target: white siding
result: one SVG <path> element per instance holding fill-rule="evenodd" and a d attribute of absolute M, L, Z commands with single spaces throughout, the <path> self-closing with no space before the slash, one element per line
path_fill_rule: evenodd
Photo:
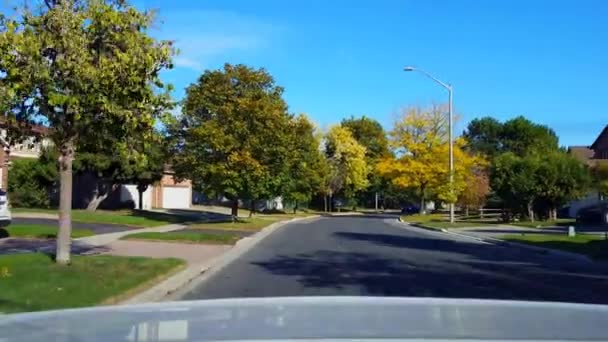
<path fill-rule="evenodd" d="M 192 199 L 191 188 L 185 187 L 163 187 L 163 191 L 162 196 L 163 196 L 162 203 L 163 208 L 170 209 L 183 209 L 190 208 Z"/>
<path fill-rule="evenodd" d="M 121 185 L 120 198 L 121 202 L 132 200 L 135 204 L 135 208 L 139 208 L 139 197 L 136 185 L 132 185 Z M 143 202 L 143 209 L 152 209 L 151 202 L 152 204 L 152 186 L 149 186 L 147 190 L 143 194 L 142 198 Z"/>

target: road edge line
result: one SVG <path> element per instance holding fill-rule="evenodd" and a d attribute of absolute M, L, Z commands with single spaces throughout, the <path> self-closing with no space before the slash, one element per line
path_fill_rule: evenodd
<path fill-rule="evenodd" d="M 436 229 L 425 227 L 421 225 L 413 223 L 409 223 L 403 220 L 399 216 L 398 221 L 404 224 L 429 231 L 440 232 L 450 235 L 466 238 L 495 245 L 514 247 L 534 251 L 540 253 L 556 255 L 590 263 L 594 263 L 595 261 L 589 257 L 582 254 L 541 247 L 533 246 L 520 243 L 503 240 L 501 239 L 485 237 L 479 237 L 452 231 L 444 228 Z"/>
<path fill-rule="evenodd" d="M 251 236 L 245 237 L 237 241 L 233 247 L 224 253 L 212 259 L 201 266 L 201 270 L 194 276 L 190 278 L 174 289 L 170 291 L 166 291 L 163 295 L 158 298 L 153 299 L 153 301 L 174 301 L 191 290 L 207 281 L 220 271 L 249 251 L 255 246 L 277 230 L 289 224 L 309 220 L 317 219 L 321 217 L 320 215 L 307 216 L 309 217 L 295 218 L 274 223 L 264 228 Z"/>

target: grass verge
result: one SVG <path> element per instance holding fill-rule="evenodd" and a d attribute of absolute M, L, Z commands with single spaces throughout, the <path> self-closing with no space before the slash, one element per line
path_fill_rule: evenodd
<path fill-rule="evenodd" d="M 100 256 L 73 256 L 71 266 L 59 266 L 46 255 L 38 253 L 32 254 L 0 255 L 0 312 L 8 313 L 47 310 L 90 306 L 102 303 L 111 303 L 136 289 L 140 290 L 178 270 L 184 265 L 184 261 L 177 259 L 158 259 L 138 257 Z"/>
<path fill-rule="evenodd" d="M 187 221 L 187 217 L 156 212 L 133 210 L 118 210 L 114 211 L 100 210 L 95 211 L 79 210 L 72 210 L 72 220 L 75 222 L 94 223 L 109 224 L 117 224 L 138 227 L 153 227 L 176 223 L 181 223 Z M 20 208 L 12 208 L 11 210 L 16 213 L 35 213 L 58 214 L 58 210 L 50 209 Z"/>
<path fill-rule="evenodd" d="M 215 229 L 230 230 L 248 230 L 257 231 L 273 223 L 294 218 L 294 216 L 286 215 L 261 215 L 250 218 L 240 219 L 234 222 L 231 221 L 221 222 L 199 223 L 187 226 L 189 228 Z"/>
<path fill-rule="evenodd" d="M 138 233 L 125 236 L 120 239 L 126 240 L 141 240 L 171 242 L 193 243 L 208 244 L 234 244 L 240 238 L 238 235 L 226 234 L 209 234 L 193 232 L 168 232 L 164 233 L 152 232 L 146 233 Z"/>
<path fill-rule="evenodd" d="M 535 234 L 531 235 L 507 235 L 500 237 L 500 239 L 520 243 L 541 247 L 562 250 L 586 255 L 595 259 L 608 259 L 608 240 L 601 237 L 589 235 L 584 235 L 580 234 L 574 237 L 569 237 L 565 235 L 549 234 Z"/>
<path fill-rule="evenodd" d="M 58 226 L 26 224 L 14 224 L 4 228 L 0 228 L 0 238 L 3 237 L 5 231 L 6 237 L 35 238 L 43 239 L 48 238 L 56 238 Z M 71 233 L 71 238 L 77 238 L 95 235 L 93 231 L 86 229 L 73 229 Z"/>

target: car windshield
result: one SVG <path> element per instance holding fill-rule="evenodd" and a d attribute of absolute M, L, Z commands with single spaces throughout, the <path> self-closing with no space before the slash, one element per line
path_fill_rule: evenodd
<path fill-rule="evenodd" d="M 0 340 L 89 340 L 95 336 L 127 341 L 208 339 L 339 338 L 608 339 L 602 330 L 608 306 L 608 125 L 605 108 L 608 50 L 608 1 L 319 1 L 0 0 L 0 329 Z"/>

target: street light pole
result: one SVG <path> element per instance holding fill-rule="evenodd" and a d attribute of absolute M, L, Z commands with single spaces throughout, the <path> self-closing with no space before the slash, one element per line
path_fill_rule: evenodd
<path fill-rule="evenodd" d="M 453 89 L 452 85 L 441 81 L 425 71 L 411 66 L 404 67 L 404 71 L 417 71 L 423 74 L 435 82 L 443 87 L 448 91 L 449 99 L 449 113 L 448 128 L 449 150 L 449 179 L 450 195 L 453 195 L 454 190 L 453 186 L 454 182 L 453 138 L 452 136 L 453 126 Z M 455 223 L 454 203 L 449 203 L 449 215 L 450 223 Z"/>

